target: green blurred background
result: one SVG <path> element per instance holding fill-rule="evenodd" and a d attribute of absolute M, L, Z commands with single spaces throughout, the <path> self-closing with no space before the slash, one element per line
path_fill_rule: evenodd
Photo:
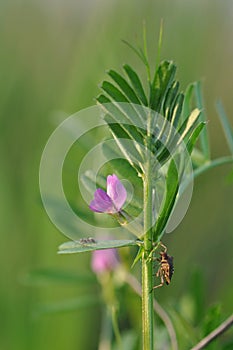
<path fill-rule="evenodd" d="M 127 62 L 144 75 L 143 67 L 138 59 L 120 40 L 125 39 L 134 44 L 141 43 L 142 23 L 146 21 L 151 58 L 155 54 L 160 20 L 164 19 L 164 33 L 162 57 L 174 60 L 178 66 L 178 77 L 184 89 L 189 82 L 201 79 L 203 83 L 206 109 L 209 121 L 208 127 L 210 134 L 213 157 L 227 154 L 228 150 L 214 107 L 215 101 L 220 97 L 233 125 L 233 47 L 232 43 L 233 23 L 233 1 L 201 0 L 129 1 L 85 0 L 19 0 L 11 1 L 1 0 L 0 5 L 0 144 L 1 166 L 0 178 L 1 248 L 0 260 L 1 272 L 0 303 L 0 349 L 6 350 L 86 349 L 96 349 L 99 326 L 99 309 L 95 307 L 80 311 L 34 317 L 33 311 L 38 303 L 65 300 L 89 292 L 90 286 L 80 284 L 63 286 L 56 284 L 30 286 L 24 283 L 26 274 L 35 269 L 46 267 L 74 271 L 83 271 L 89 268 L 89 255 L 76 256 L 57 256 L 57 246 L 67 239 L 53 227 L 41 205 L 38 184 L 38 171 L 41 154 L 48 138 L 60 119 L 94 103 L 94 98 L 98 93 L 98 85 L 105 77 L 106 68 L 120 69 L 121 65 Z M 223 310 L 227 315 L 233 307 L 233 294 L 232 271 L 233 220 L 232 209 L 233 188 L 228 176 L 232 169 L 229 165 L 214 170 L 197 179 L 190 208 L 181 225 L 165 239 L 171 253 L 175 257 L 176 271 L 172 286 L 158 291 L 158 300 L 163 304 L 181 297 L 185 292 L 191 271 L 195 266 L 202 271 L 207 305 L 221 301 Z"/>

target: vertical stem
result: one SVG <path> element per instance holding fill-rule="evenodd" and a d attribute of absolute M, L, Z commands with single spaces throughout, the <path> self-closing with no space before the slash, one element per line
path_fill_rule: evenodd
<path fill-rule="evenodd" d="M 143 341 L 143 350 L 150 350 L 154 349 L 153 332 L 153 313 L 152 272 L 152 260 L 148 258 L 151 251 L 153 247 L 152 240 L 152 180 L 151 182 L 152 175 L 152 171 L 150 151 L 150 145 L 151 139 L 150 135 L 151 123 L 151 118 L 150 113 L 148 117 L 147 134 L 147 157 L 144 180 L 143 184 L 144 186 L 144 230 L 145 234 L 144 243 L 144 251 L 142 257 L 142 319 Z"/>

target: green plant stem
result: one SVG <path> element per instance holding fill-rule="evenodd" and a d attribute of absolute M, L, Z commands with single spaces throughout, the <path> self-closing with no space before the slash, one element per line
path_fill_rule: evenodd
<path fill-rule="evenodd" d="M 215 167 L 226 164 L 233 163 L 233 156 L 226 156 L 224 157 L 218 158 L 207 163 L 202 166 L 201 166 L 194 170 L 194 177 L 196 177 L 205 172 Z"/>
<path fill-rule="evenodd" d="M 153 247 L 152 240 L 152 180 L 151 182 L 152 174 L 152 168 L 150 152 L 149 151 L 150 147 L 148 147 L 148 152 L 143 182 L 144 188 L 144 230 L 145 234 L 144 239 L 144 250 L 142 256 L 142 320 L 143 342 L 143 350 L 150 350 L 154 349 L 153 340 L 153 313 L 152 274 L 152 259 L 149 258 L 149 255 Z M 148 140 L 147 147 L 151 139 L 150 134 L 150 128 L 151 118 L 149 114 L 148 118 L 147 135 Z"/>

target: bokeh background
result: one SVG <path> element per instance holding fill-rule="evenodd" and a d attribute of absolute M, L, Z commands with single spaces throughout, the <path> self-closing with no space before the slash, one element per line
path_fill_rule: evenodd
<path fill-rule="evenodd" d="M 99 308 L 95 306 L 72 312 L 34 315 L 38 304 L 73 299 L 80 293 L 90 292 L 91 285 L 73 284 L 64 285 L 39 281 L 30 284 L 25 276 L 31 271 L 44 268 L 67 270 L 73 272 L 89 270 L 90 255 L 57 256 L 57 246 L 66 240 L 55 228 L 48 218 L 41 204 L 38 183 L 38 171 L 41 154 L 49 136 L 62 118 L 95 103 L 94 99 L 99 91 L 98 84 L 106 77 L 105 72 L 108 68 L 120 69 L 121 65 L 127 62 L 144 75 L 144 70 L 137 57 L 120 40 L 125 39 L 133 44 L 142 43 L 142 22 L 146 22 L 150 56 L 155 56 L 160 20 L 164 18 L 164 33 L 162 58 L 174 60 L 178 66 L 178 77 L 184 89 L 188 83 L 198 80 L 202 80 L 213 157 L 229 154 L 215 109 L 215 102 L 220 97 L 233 126 L 233 47 L 232 43 L 233 23 L 233 2 L 229 0 L 222 1 L 214 0 L 168 0 L 164 1 L 82 0 L 18 0 L 12 1 L 0 0 L 0 149 L 1 161 L 0 184 L 1 247 L 0 260 L 0 348 L 4 350 L 95 349 L 99 330 Z M 158 299 L 164 306 L 172 300 L 177 300 L 185 294 L 191 271 L 195 268 L 201 271 L 205 290 L 206 304 L 221 302 L 223 311 L 227 316 L 233 308 L 233 287 L 232 278 L 233 256 L 232 252 L 233 240 L 233 187 L 229 177 L 232 167 L 228 165 L 211 171 L 196 180 L 192 202 L 185 218 L 176 231 L 165 238 L 171 254 L 175 257 L 176 271 L 173 283 L 170 287 L 158 291 Z"/>

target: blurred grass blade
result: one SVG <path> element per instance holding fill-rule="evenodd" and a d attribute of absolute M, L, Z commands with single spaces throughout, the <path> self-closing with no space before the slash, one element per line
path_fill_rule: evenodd
<path fill-rule="evenodd" d="M 58 284 L 62 284 L 66 283 L 77 284 L 81 283 L 84 284 L 94 283 L 96 282 L 96 278 L 94 274 L 92 273 L 88 273 L 82 274 L 69 271 L 60 270 L 56 269 L 38 269 L 40 270 L 35 270 L 28 273 L 26 275 L 21 278 L 21 280 L 24 284 L 31 285 L 35 285 Z"/>
<path fill-rule="evenodd" d="M 89 239 L 85 243 L 85 238 L 84 240 L 74 241 L 70 241 L 66 242 L 59 246 L 59 249 L 58 254 L 66 254 L 79 253 L 97 250 L 101 250 L 105 249 L 116 248 L 132 246 L 135 246 L 139 244 L 139 241 L 133 240 L 101 240 L 103 241 L 98 240 L 98 241 L 93 239 L 93 242 L 89 242 Z"/>
<path fill-rule="evenodd" d="M 216 328 L 218 327 L 222 320 L 221 314 L 222 312 L 221 303 L 210 306 L 208 310 L 206 311 L 203 325 L 202 326 L 202 331 L 203 337 L 207 335 L 211 332 Z"/>
<path fill-rule="evenodd" d="M 96 305 L 100 305 L 102 302 L 101 298 L 95 294 L 94 295 L 86 296 L 82 296 L 78 298 L 65 300 L 57 302 L 53 302 L 45 304 L 38 305 L 35 312 L 35 316 L 40 316 L 40 315 L 49 313 L 49 314 L 53 313 L 68 312 L 87 308 L 88 307 L 92 307 Z"/>
<path fill-rule="evenodd" d="M 127 64 L 126 63 L 123 67 L 130 80 L 131 83 L 136 92 L 138 97 L 145 106 L 148 106 L 148 102 L 146 96 L 141 82 L 136 72 Z"/>
<path fill-rule="evenodd" d="M 197 104 L 198 109 L 201 111 L 200 114 L 200 120 L 204 122 L 207 122 L 206 116 L 205 115 L 203 111 L 204 111 L 204 106 L 201 88 L 201 84 L 200 82 L 196 82 L 194 86 L 194 90 Z M 200 137 L 200 141 L 201 149 L 206 159 L 209 160 L 210 158 L 210 146 L 207 128 L 205 128 L 201 134 Z"/>
<path fill-rule="evenodd" d="M 216 103 L 216 107 L 218 114 L 219 118 L 221 122 L 226 139 L 227 142 L 231 153 L 233 156 L 233 131 L 228 119 L 228 118 L 225 112 L 222 104 L 220 100 Z"/>
<path fill-rule="evenodd" d="M 114 344 L 112 350 L 135 350 L 137 348 L 138 338 L 138 332 L 135 330 L 131 330 L 123 333 L 121 337 L 121 348 L 119 349 L 119 344 Z"/>
<path fill-rule="evenodd" d="M 166 227 L 166 225 L 169 219 L 175 203 L 177 194 L 179 189 L 179 185 L 178 172 L 174 160 L 172 159 L 170 163 L 169 168 L 167 173 L 166 184 L 166 195 L 162 208 L 161 212 L 160 212 L 153 230 L 154 232 L 154 240 L 155 242 L 160 238 Z"/>

